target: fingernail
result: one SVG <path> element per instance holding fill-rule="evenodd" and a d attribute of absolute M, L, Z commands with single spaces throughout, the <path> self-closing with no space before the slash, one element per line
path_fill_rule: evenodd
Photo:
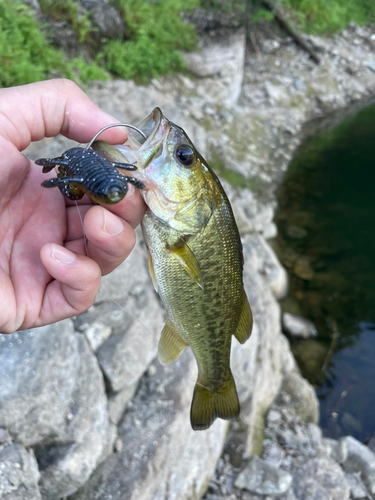
<path fill-rule="evenodd" d="M 103 232 L 104 232 L 111 235 L 118 235 L 122 232 L 124 227 L 122 222 L 119 217 L 118 217 L 104 209 L 102 209 L 103 211 L 104 222 L 103 225 Z"/>
<path fill-rule="evenodd" d="M 64 248 L 58 246 L 54 244 L 52 244 L 52 248 L 51 255 L 53 259 L 60 263 L 69 264 L 73 263 L 76 259 L 76 257 L 75 253 Z"/>

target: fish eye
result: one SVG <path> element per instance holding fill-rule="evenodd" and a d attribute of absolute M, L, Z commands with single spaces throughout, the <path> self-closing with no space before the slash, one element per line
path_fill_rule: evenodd
<path fill-rule="evenodd" d="M 188 144 L 183 144 L 179 146 L 178 146 L 175 153 L 177 158 L 179 162 L 186 166 L 191 165 L 194 160 L 194 152 L 192 147 Z"/>

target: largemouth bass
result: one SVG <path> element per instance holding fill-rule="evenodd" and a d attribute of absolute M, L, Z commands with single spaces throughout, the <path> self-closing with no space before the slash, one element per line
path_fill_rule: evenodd
<path fill-rule="evenodd" d="M 235 384 L 230 367 L 231 338 L 233 334 L 242 344 L 250 337 L 252 326 L 252 315 L 243 284 L 243 264 L 242 245 L 229 201 L 218 178 L 197 151 L 184 131 L 165 117 L 158 107 L 140 126 L 148 139 L 141 145 L 132 136 L 125 145 L 117 149 L 104 143 L 98 142 L 94 148 L 112 161 L 134 162 L 137 166 L 136 177 L 145 184 L 145 189 L 141 191 L 148 208 L 142 223 L 144 238 L 148 250 L 150 274 L 168 315 L 159 342 L 158 357 L 163 364 L 168 364 L 178 357 L 186 346 L 190 346 L 198 363 L 198 379 L 195 386 L 191 408 L 191 425 L 194 430 L 208 429 L 216 418 L 235 419 L 239 417 L 240 407 Z"/>

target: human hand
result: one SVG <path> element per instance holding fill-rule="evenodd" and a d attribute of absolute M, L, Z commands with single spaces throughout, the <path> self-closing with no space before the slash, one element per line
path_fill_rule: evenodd
<path fill-rule="evenodd" d="M 17 330 L 41 326 L 81 313 L 92 305 L 99 288 L 101 275 L 109 273 L 129 255 L 135 243 L 134 229 L 144 215 L 145 206 L 138 191 L 131 184 L 125 199 L 118 204 L 106 207 L 94 206 L 86 196 L 78 202 L 84 223 L 83 229 L 75 203 L 65 199 L 57 189 L 44 189 L 40 185 L 46 178 L 39 167 L 21 153 L 31 142 L 61 134 L 78 142 L 88 142 L 100 128 L 116 121 L 101 110 L 73 83 L 67 80 L 53 80 L 12 88 L 0 89 L 0 329 L 0 333 L 10 333 Z M 126 129 L 115 127 L 103 133 L 101 139 L 112 144 L 125 142 L 127 135 Z M 89 258 L 85 252 L 84 233 L 87 239 Z"/>

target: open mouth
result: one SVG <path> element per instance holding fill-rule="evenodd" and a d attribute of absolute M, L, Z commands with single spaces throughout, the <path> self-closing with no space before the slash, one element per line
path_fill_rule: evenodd
<path fill-rule="evenodd" d="M 148 167 L 151 161 L 161 155 L 163 150 L 163 145 L 164 139 L 169 132 L 170 128 L 169 121 L 164 117 L 160 108 L 156 107 L 149 116 L 144 119 L 138 127 L 146 136 L 146 140 L 142 137 L 136 131 L 130 130 L 130 136 L 131 140 L 137 140 L 140 145 L 137 154 L 137 162 L 136 162 L 138 169 L 144 169 Z"/>
<path fill-rule="evenodd" d="M 129 136 L 140 143 L 143 150 L 151 144 L 158 134 L 158 131 L 163 132 L 159 129 L 165 128 L 162 122 L 166 121 L 164 117 L 160 108 L 156 107 L 137 127 L 146 135 L 146 140 L 136 131 L 132 129 L 129 130 Z"/>

